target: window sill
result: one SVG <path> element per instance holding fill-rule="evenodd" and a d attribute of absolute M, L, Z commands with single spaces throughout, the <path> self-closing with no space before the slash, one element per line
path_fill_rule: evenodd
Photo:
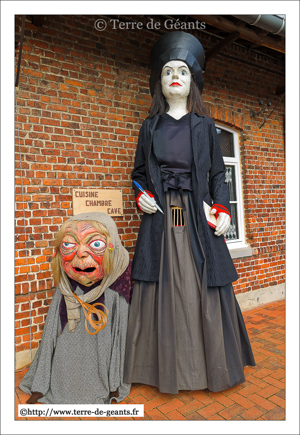
<path fill-rule="evenodd" d="M 246 246 L 244 247 L 229 248 L 229 251 L 232 259 L 242 258 L 247 257 L 251 257 L 253 253 L 252 247 Z"/>

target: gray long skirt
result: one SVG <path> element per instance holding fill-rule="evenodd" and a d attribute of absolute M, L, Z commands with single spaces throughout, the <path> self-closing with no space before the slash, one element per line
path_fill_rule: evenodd
<path fill-rule="evenodd" d="M 189 192 L 184 192 L 183 198 L 186 208 L 184 212 L 184 226 L 172 226 L 171 205 L 181 205 L 180 196 L 173 191 L 172 195 L 168 192 L 165 197 L 165 221 L 162 245 L 159 282 L 135 281 L 129 317 L 125 358 L 124 379 L 125 383 L 140 383 L 156 386 L 161 392 L 175 394 L 180 390 L 195 390 L 208 389 L 215 392 L 229 388 L 245 381 L 243 366 L 255 364 L 253 355 L 243 318 L 231 284 L 221 287 L 207 287 L 206 282 L 205 256 L 197 233 L 192 196 Z"/>

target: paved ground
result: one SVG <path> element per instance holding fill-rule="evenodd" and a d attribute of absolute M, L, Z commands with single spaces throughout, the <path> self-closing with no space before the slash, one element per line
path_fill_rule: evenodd
<path fill-rule="evenodd" d="M 144 404 L 145 417 L 136 420 L 285 420 L 285 301 L 280 301 L 243 313 L 257 365 L 245 368 L 246 379 L 245 383 L 219 393 L 213 393 L 208 390 L 198 391 L 181 391 L 176 395 L 160 393 L 157 388 L 139 384 L 133 384 L 129 395 L 122 404 Z M 16 420 L 37 420 L 37 418 L 17 418 L 17 405 L 26 403 L 29 396 L 17 387 L 28 368 L 16 371 L 15 392 L 15 398 Z M 116 418 L 98 418 L 102 420 L 112 420 Z M 97 420 L 95 417 L 88 420 Z"/>

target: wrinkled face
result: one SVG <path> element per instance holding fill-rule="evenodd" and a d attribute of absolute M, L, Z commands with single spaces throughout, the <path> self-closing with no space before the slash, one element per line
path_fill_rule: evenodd
<path fill-rule="evenodd" d="M 167 100 L 173 97 L 173 98 L 177 96 L 181 98 L 183 97 L 187 98 L 190 92 L 191 74 L 189 69 L 186 63 L 182 61 L 178 60 L 173 60 L 166 63 L 162 69 L 161 77 L 161 81 L 162 89 L 163 94 Z"/>
<path fill-rule="evenodd" d="M 83 221 L 77 223 L 75 230 L 72 230 L 70 226 L 66 228 L 60 248 L 60 252 L 62 260 L 62 265 L 63 269 L 68 276 L 78 282 L 86 286 L 90 286 L 100 280 L 104 278 L 104 273 L 102 265 L 104 253 L 106 249 L 106 237 L 100 234 L 98 230 L 93 227 L 92 224 Z"/>

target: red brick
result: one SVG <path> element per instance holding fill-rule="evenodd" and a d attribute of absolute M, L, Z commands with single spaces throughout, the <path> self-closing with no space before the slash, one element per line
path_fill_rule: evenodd
<path fill-rule="evenodd" d="M 134 403 L 138 404 L 142 404 L 148 401 L 147 400 L 145 397 L 144 397 L 140 395 L 133 397 L 132 399 Z"/>
<path fill-rule="evenodd" d="M 264 388 L 268 386 L 268 383 L 264 382 L 262 379 L 255 377 L 251 375 L 248 375 L 247 378 L 247 383 L 250 383 L 255 385 L 260 388 Z"/>
<path fill-rule="evenodd" d="M 187 415 L 199 410 L 201 407 L 202 409 L 204 405 L 199 401 L 198 400 L 194 400 L 179 408 L 178 409 L 178 410 L 181 414 L 186 416 Z"/>
<path fill-rule="evenodd" d="M 142 395 L 149 400 L 150 400 L 158 396 L 158 393 L 154 391 L 153 390 L 153 389 L 146 385 L 142 385 L 138 387 L 137 386 L 137 391 Z"/>
<path fill-rule="evenodd" d="M 172 411 L 166 414 L 166 416 L 167 416 L 169 420 L 187 420 L 187 418 L 179 412 L 177 410 L 173 410 L 175 411 Z"/>
<path fill-rule="evenodd" d="M 161 412 L 157 409 L 154 409 L 147 411 L 147 415 L 152 419 L 150 420 L 168 420 L 168 417 L 166 416 Z"/>
<path fill-rule="evenodd" d="M 285 390 L 282 390 L 276 394 L 277 396 L 283 399 L 285 399 Z"/>
<path fill-rule="evenodd" d="M 15 330 L 15 334 L 16 336 L 20 335 L 24 335 L 26 334 L 35 332 L 37 328 L 35 327 L 37 326 L 31 326 L 31 329 L 30 327 L 16 328 Z"/>
<path fill-rule="evenodd" d="M 264 415 L 266 412 L 266 410 L 256 405 L 250 408 L 246 411 L 240 414 L 240 418 L 241 417 L 245 420 L 256 420 L 260 417 Z"/>
<path fill-rule="evenodd" d="M 230 398 L 230 399 L 245 408 L 248 409 L 254 406 L 254 403 L 248 399 L 247 399 L 238 393 L 233 393 L 229 396 Z"/>
<path fill-rule="evenodd" d="M 65 82 L 74 86 L 78 86 L 82 87 L 83 85 L 83 83 L 73 80 L 65 79 Z"/>
<path fill-rule="evenodd" d="M 255 367 L 246 366 L 244 369 L 244 371 L 245 375 L 250 374 L 255 374 L 253 373 L 257 370 L 256 369 Z M 253 343 L 251 343 L 252 349 L 253 347 Z M 254 344 L 258 344 L 260 343 L 256 343 Z"/>
<path fill-rule="evenodd" d="M 194 421 L 194 420 L 196 421 L 207 420 L 206 418 L 201 415 L 196 411 L 197 412 L 193 412 L 193 413 L 186 416 L 187 420 Z"/>
<path fill-rule="evenodd" d="M 128 397 L 132 398 L 133 397 L 140 395 L 139 391 L 137 390 L 135 386 L 132 385 Z"/>
<path fill-rule="evenodd" d="M 166 402 L 173 400 L 175 396 L 173 394 L 165 393 L 161 393 L 159 390 L 158 393 L 159 397 L 161 397 Z"/>
<path fill-rule="evenodd" d="M 278 380 L 280 380 L 285 377 L 285 370 L 281 369 L 278 369 L 278 370 L 274 372 L 275 371 L 271 371 L 273 372 L 268 375 Z"/>
<path fill-rule="evenodd" d="M 206 420 L 215 421 L 222 421 L 226 420 L 219 415 L 219 414 L 214 414 L 214 415 L 206 419 Z"/>
<path fill-rule="evenodd" d="M 18 398 L 19 403 L 23 404 L 26 403 L 26 402 L 30 396 L 30 395 L 24 392 L 17 387 L 15 390 Z"/>
<path fill-rule="evenodd" d="M 196 399 L 198 400 L 205 405 L 207 405 L 215 402 L 214 401 L 208 394 L 207 394 L 203 391 L 192 391 L 190 394 Z"/>
<path fill-rule="evenodd" d="M 260 378 L 263 378 L 271 374 L 272 372 L 272 370 L 269 370 L 264 368 L 264 369 L 259 370 L 254 373 L 253 372 L 253 376 Z"/>
<path fill-rule="evenodd" d="M 271 386 L 269 386 L 259 391 L 257 394 L 261 396 L 261 397 L 268 398 L 273 395 L 280 391 L 278 388 Z"/>
<path fill-rule="evenodd" d="M 176 398 L 172 400 L 171 401 L 166 403 L 162 405 L 158 408 L 162 413 L 167 413 L 179 408 L 183 406 L 184 404 L 183 402 Z"/>
<path fill-rule="evenodd" d="M 276 407 L 262 416 L 263 419 L 265 420 L 269 420 L 273 421 L 278 420 L 285 420 L 285 410 L 280 407 Z"/>
<path fill-rule="evenodd" d="M 280 381 L 269 376 L 266 377 L 262 379 L 264 380 L 264 381 L 280 389 L 285 389 L 285 380 L 284 378 Z"/>
<path fill-rule="evenodd" d="M 193 396 L 191 396 L 190 392 L 185 391 L 181 390 L 178 395 L 175 396 L 178 398 L 186 404 L 192 402 L 194 400 Z"/>
<path fill-rule="evenodd" d="M 216 401 L 225 406 L 228 407 L 234 404 L 234 402 L 229 397 L 224 395 L 225 394 L 219 393 L 215 393 L 211 392 L 210 394 L 209 392 L 210 397 L 211 397 Z"/>
<path fill-rule="evenodd" d="M 206 418 L 210 417 L 214 414 L 216 414 L 220 412 L 220 411 L 224 409 L 224 408 L 225 407 L 218 403 L 213 403 L 197 411 L 199 414 Z"/>
<path fill-rule="evenodd" d="M 243 387 L 243 383 L 242 385 L 238 385 L 225 390 L 224 392 L 223 390 L 223 394 L 226 396 L 230 396 L 231 393 L 236 392 L 242 389 Z"/>
<path fill-rule="evenodd" d="M 246 409 L 238 404 L 234 404 L 219 412 L 219 415 L 223 418 L 227 420 L 233 420 L 239 415 L 246 410 Z"/>
<path fill-rule="evenodd" d="M 145 411 L 149 411 L 150 410 L 158 407 L 165 403 L 165 402 L 162 398 L 158 397 L 156 397 L 152 399 L 144 402 L 144 409 Z M 133 399 L 134 401 L 134 398 Z"/>
<path fill-rule="evenodd" d="M 270 410 L 274 408 L 275 406 L 274 404 L 262 397 L 256 394 L 251 394 L 253 395 L 249 396 L 249 400 L 250 400 L 259 406 L 266 409 L 266 410 Z"/>

